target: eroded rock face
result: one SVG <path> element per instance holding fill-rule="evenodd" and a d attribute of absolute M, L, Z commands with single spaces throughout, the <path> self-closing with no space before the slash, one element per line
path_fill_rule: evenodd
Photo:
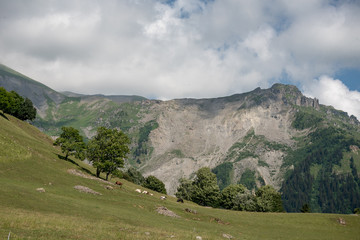
<path fill-rule="evenodd" d="M 301 95 L 294 95 L 292 99 L 284 101 L 285 96 L 289 98 L 283 90 L 276 90 L 274 94 L 271 90 L 264 95 L 257 88 L 258 95 L 235 95 L 229 98 L 202 100 L 174 100 L 160 103 L 156 105 L 154 111 L 159 113 L 156 119 L 159 127 L 151 132 L 150 140 L 153 151 L 151 157 L 140 169 L 146 175 L 154 175 L 164 182 L 169 194 L 174 194 L 178 185 L 178 180 L 183 177 L 191 178 L 197 170 L 205 166 L 213 168 L 226 161 L 233 162 L 234 172 L 232 182 L 237 183 L 246 168 L 255 171 L 257 176 L 262 178 L 266 184 L 270 184 L 279 190 L 283 175 L 281 168 L 286 153 L 281 149 L 271 149 L 262 143 L 250 141 L 252 145 L 258 144 L 258 147 L 244 148 L 253 153 L 256 157 L 247 157 L 240 160 L 229 159 L 229 150 L 237 143 L 247 144 L 245 138 L 251 130 L 255 136 L 262 136 L 262 142 L 275 142 L 290 147 L 294 144 L 293 137 L 299 133 L 290 126 L 296 110 L 289 103 L 303 105 L 317 107 L 319 101 L 306 98 Z M 243 149 L 237 149 L 239 155 Z"/>

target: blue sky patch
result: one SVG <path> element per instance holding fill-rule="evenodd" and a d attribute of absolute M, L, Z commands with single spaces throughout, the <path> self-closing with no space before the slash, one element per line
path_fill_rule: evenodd
<path fill-rule="evenodd" d="M 356 90 L 360 92 L 360 69 L 356 69 L 352 68 L 353 69 L 345 69 L 338 71 L 333 78 L 341 80 L 350 90 Z"/>

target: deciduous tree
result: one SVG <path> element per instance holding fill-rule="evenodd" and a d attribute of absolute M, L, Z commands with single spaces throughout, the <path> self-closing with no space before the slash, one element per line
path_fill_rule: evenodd
<path fill-rule="evenodd" d="M 220 194 L 219 186 L 217 184 L 217 179 L 215 174 L 211 172 L 210 168 L 205 167 L 200 169 L 196 172 L 196 177 L 193 184 L 194 190 L 193 197 L 192 195 L 192 200 L 200 205 L 205 206 L 217 207 L 219 206 Z"/>
<path fill-rule="evenodd" d="M 226 209 L 234 209 L 236 205 L 235 199 L 238 194 L 243 194 L 247 190 L 243 185 L 239 184 L 236 185 L 232 184 L 223 189 L 223 190 L 221 193 L 221 198 L 220 202 L 221 206 L 225 208 Z"/>
<path fill-rule="evenodd" d="M 59 137 L 58 137 L 54 143 L 54 145 L 56 145 L 60 146 L 63 153 L 65 153 L 65 160 L 68 160 L 69 155 L 72 155 L 79 159 L 83 160 L 85 156 L 84 154 L 85 152 L 85 144 L 81 135 L 80 135 L 78 130 L 72 127 L 62 127 L 62 132 Z"/>
<path fill-rule="evenodd" d="M 235 197 L 233 201 L 234 203 L 234 210 L 243 211 L 257 211 L 257 201 L 256 196 L 254 196 L 247 188 L 246 191 L 243 193 L 238 193 Z"/>
<path fill-rule="evenodd" d="M 192 201 L 192 197 L 194 193 L 194 190 L 193 181 L 192 181 L 189 179 L 181 178 L 179 181 L 180 183 L 177 189 L 176 196 L 176 197 L 191 201 Z"/>
<path fill-rule="evenodd" d="M 35 119 L 36 117 L 36 110 L 32 103 L 30 99 L 26 98 L 25 99 L 22 103 L 19 109 L 18 116 L 19 119 L 24 120 L 29 120 L 31 121 Z"/>
<path fill-rule="evenodd" d="M 96 167 L 97 171 L 97 176 L 99 177 L 101 172 L 106 172 L 106 180 L 108 180 L 108 176 L 117 169 L 123 167 L 126 156 L 129 152 L 129 148 L 128 145 L 130 142 L 129 138 L 121 131 L 116 129 L 108 129 L 104 127 L 100 127 L 97 131 L 97 135 L 90 141 L 88 145 L 87 154 L 88 160 L 92 162 L 94 167 Z"/>
<path fill-rule="evenodd" d="M 3 87 L 0 87 L 0 110 L 1 110 L 5 113 L 7 113 L 10 106 L 10 102 L 9 98 L 8 93 Z"/>
<path fill-rule="evenodd" d="M 3 113 L 7 113 L 13 115 L 13 116 L 18 118 L 21 120 L 28 120 L 33 121 L 36 117 L 36 110 L 33 105 L 33 104 L 30 99 L 26 98 L 25 99 L 22 97 L 17 93 L 15 91 L 7 92 L 4 88 L 0 87 L 0 110 L 4 111 L 3 112 Z"/>
<path fill-rule="evenodd" d="M 281 198 L 281 194 L 275 190 L 272 186 L 268 185 L 267 185 L 260 188 L 256 191 L 257 203 L 257 211 L 262 212 L 282 212 L 283 210 L 282 202 Z"/>

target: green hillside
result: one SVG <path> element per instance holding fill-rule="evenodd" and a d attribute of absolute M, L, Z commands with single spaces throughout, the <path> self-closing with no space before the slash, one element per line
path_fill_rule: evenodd
<path fill-rule="evenodd" d="M 94 171 L 90 166 L 75 160 L 68 162 L 59 158 L 60 151 L 52 145 L 52 140 L 32 126 L 7 115 L 0 118 L 0 239 L 6 239 L 10 232 L 10 239 L 170 239 L 195 239 L 200 236 L 204 239 L 224 239 L 230 235 L 235 239 L 360 239 L 358 232 L 360 224 L 360 217 L 355 215 L 315 214 L 259 213 L 237 212 L 201 207 L 188 202 L 181 204 L 171 197 L 164 201 L 159 198 L 159 193 L 152 196 L 138 193 L 134 190 L 141 187 L 122 180 L 125 185 L 121 188 L 111 185 L 115 189 L 111 190 L 104 188 L 110 184 L 100 181 L 70 174 L 69 170 L 90 174 Z M 161 215 L 156 212 L 156 208 L 163 206 L 177 214 L 178 218 Z M 73 188 L 77 185 L 88 187 L 103 195 L 96 195 L 80 192 Z M 340 217 L 346 221 L 346 225 L 341 225 L 337 222 Z M 185 207 L 197 211 L 196 214 L 185 211 Z M 45 192 L 39 192 L 36 188 L 44 188 Z"/>

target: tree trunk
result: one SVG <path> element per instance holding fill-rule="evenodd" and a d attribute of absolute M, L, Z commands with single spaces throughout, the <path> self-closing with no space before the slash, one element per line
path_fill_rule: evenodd
<path fill-rule="evenodd" d="M 101 168 L 97 167 L 96 171 L 96 175 L 99 179 L 100 175 L 100 169 Z"/>
<path fill-rule="evenodd" d="M 107 172 L 106 175 L 106 181 L 108 181 L 108 177 L 110 173 L 111 172 Z"/>

